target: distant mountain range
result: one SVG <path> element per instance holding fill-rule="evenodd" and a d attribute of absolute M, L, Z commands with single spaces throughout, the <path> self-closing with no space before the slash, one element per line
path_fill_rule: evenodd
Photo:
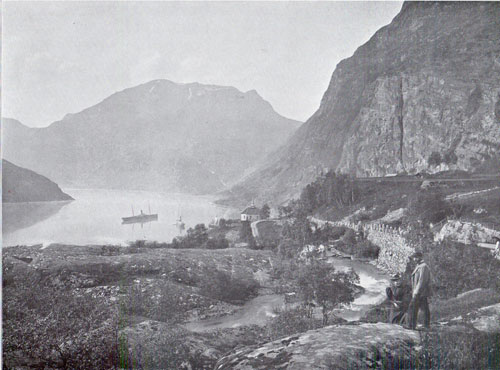
<path fill-rule="evenodd" d="M 377 31 L 369 41 L 357 49 L 353 56 L 340 62 L 336 68 L 317 112 L 297 130 L 293 137 L 258 170 L 232 189 L 229 197 L 234 200 L 269 199 L 279 202 L 295 196 L 322 171 L 331 169 L 360 176 L 381 176 L 403 172 L 412 173 L 423 171 L 433 172 L 451 169 L 471 170 L 489 163 L 492 170 L 500 171 L 500 2 L 406 2 L 391 23 Z"/>
<path fill-rule="evenodd" d="M 72 200 L 73 198 L 61 190 L 58 185 L 47 178 L 27 169 L 19 167 L 5 160 L 2 160 L 2 200 L 4 203 L 9 202 L 32 202 L 53 201 Z"/>
<path fill-rule="evenodd" d="M 179 84 L 165 80 L 156 80 L 115 93 L 98 104 L 75 114 L 71 114 L 45 128 L 30 128 L 13 119 L 3 119 L 3 153 L 5 158 L 48 177 L 65 187 L 141 189 L 196 193 L 212 193 L 218 191 L 240 179 L 269 154 L 287 140 L 298 126 L 299 122 L 282 117 L 255 91 L 241 92 L 235 88 L 197 84 Z"/>

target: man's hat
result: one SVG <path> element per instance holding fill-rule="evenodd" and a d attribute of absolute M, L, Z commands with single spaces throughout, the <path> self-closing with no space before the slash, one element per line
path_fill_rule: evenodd
<path fill-rule="evenodd" d="M 413 256 L 414 258 L 419 259 L 423 259 L 423 253 L 421 252 L 416 252 Z"/>
<path fill-rule="evenodd" d="M 400 275 L 401 274 L 397 273 L 391 277 L 391 280 L 394 281 L 398 281 L 400 279 Z"/>

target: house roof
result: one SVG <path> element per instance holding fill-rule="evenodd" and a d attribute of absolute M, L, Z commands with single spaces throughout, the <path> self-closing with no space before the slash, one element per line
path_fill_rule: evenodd
<path fill-rule="evenodd" d="M 253 206 L 250 206 L 241 212 L 241 214 L 254 215 L 259 215 L 260 211 L 257 207 Z"/>

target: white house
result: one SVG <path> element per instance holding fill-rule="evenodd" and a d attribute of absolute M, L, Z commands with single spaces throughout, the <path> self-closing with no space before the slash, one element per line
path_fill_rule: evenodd
<path fill-rule="evenodd" d="M 253 205 L 248 207 L 243 211 L 241 213 L 241 221 L 250 221 L 248 222 L 258 221 L 260 218 L 260 209 Z"/>

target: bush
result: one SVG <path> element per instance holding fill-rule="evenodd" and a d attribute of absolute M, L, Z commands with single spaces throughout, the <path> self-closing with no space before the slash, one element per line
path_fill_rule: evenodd
<path fill-rule="evenodd" d="M 435 246 L 425 254 L 425 259 L 430 268 L 433 275 L 433 289 L 437 297 L 442 298 L 451 298 L 461 293 L 478 288 L 489 288 L 500 291 L 500 261 L 492 257 L 490 251 L 486 249 L 449 241 L 445 241 Z"/>
<path fill-rule="evenodd" d="M 334 267 L 330 264 L 314 260 L 312 262 L 301 266 L 299 270 L 298 286 L 300 295 L 305 304 L 314 303 L 322 308 L 323 322 L 326 326 L 328 322 L 328 314 L 332 309 L 341 304 L 349 303 L 353 301 L 356 288 L 355 284 L 359 282 L 359 277 L 354 271 L 348 272 L 336 272 Z"/>
<path fill-rule="evenodd" d="M 268 204 L 264 204 L 262 208 L 260 210 L 260 215 L 259 213 L 260 218 L 264 220 L 269 218 L 270 216 L 270 208 Z"/>
<path fill-rule="evenodd" d="M 229 241 L 223 236 L 221 235 L 214 238 L 209 238 L 205 244 L 204 247 L 207 249 L 224 249 L 229 248 Z"/>
<path fill-rule="evenodd" d="M 296 277 L 297 279 L 297 273 L 299 266 L 297 260 L 289 258 L 290 259 L 278 259 L 273 263 L 272 268 L 270 274 L 272 279 L 280 282 L 275 285 L 275 290 L 276 294 L 280 294 L 289 293 L 295 292 L 297 288 L 295 282 Z"/>
<path fill-rule="evenodd" d="M 77 295 L 69 290 L 42 285 L 40 280 L 27 275 L 25 280 L 3 291 L 3 353 L 4 365 L 8 368 L 20 366 L 20 362 L 36 363 L 38 368 L 62 368 L 81 369 L 98 368 L 103 369 L 114 368 L 118 361 L 118 345 L 117 338 L 118 318 L 117 309 L 109 306 L 101 299 L 86 295 Z"/>
<path fill-rule="evenodd" d="M 389 348 L 373 348 L 360 351 L 356 359 L 347 358 L 343 368 L 354 369 L 389 369 L 393 370 L 400 369 L 427 370 L 456 369 L 498 369 L 500 365 L 500 333 L 491 334 L 483 333 L 464 325 L 465 326 L 444 327 L 436 331 L 421 333 L 421 345 L 417 348 L 410 347 L 404 351 L 397 351 L 399 356 L 395 356 L 395 352 Z M 329 365 L 328 369 L 337 369 L 339 365 L 332 361 Z M 364 364 L 360 366 L 360 361 Z"/>
<path fill-rule="evenodd" d="M 198 369 L 203 369 L 204 367 L 199 366 L 199 360 L 194 353 L 190 350 L 189 345 L 186 340 L 189 335 L 186 330 L 179 326 L 175 326 L 162 331 L 161 336 L 154 336 L 146 338 L 144 342 L 132 342 L 130 347 L 125 336 L 120 338 L 122 352 L 120 358 L 119 369 L 185 369 L 189 368 Z"/>
<path fill-rule="evenodd" d="M 185 317 L 186 309 L 186 301 L 182 294 L 171 286 L 170 283 L 165 282 L 157 292 L 145 292 L 145 287 L 139 284 L 135 284 L 129 287 L 124 287 L 126 293 L 120 301 L 120 313 L 121 317 L 132 316 L 139 316 L 151 318 L 151 319 L 164 322 L 179 322 Z"/>
<path fill-rule="evenodd" d="M 347 229 L 347 230 L 343 236 L 342 235 L 341 241 L 346 245 L 352 245 L 356 244 L 356 233 L 351 229 Z"/>
<path fill-rule="evenodd" d="M 428 164 L 431 166 L 437 166 L 442 163 L 442 159 L 440 153 L 438 152 L 432 152 L 428 159 Z"/>
<path fill-rule="evenodd" d="M 458 160 L 458 158 L 454 151 L 452 151 L 444 154 L 443 159 L 442 157 L 443 162 L 449 165 L 452 164 L 456 164 Z"/>
<path fill-rule="evenodd" d="M 328 207 L 341 208 L 352 205 L 358 199 L 359 191 L 356 183 L 352 177 L 344 174 L 337 174 L 333 171 L 329 171 L 328 173 L 319 177 L 313 182 L 307 185 L 302 191 L 299 200 L 295 205 L 294 211 L 295 215 L 304 215 L 313 214 L 318 208 L 328 206 Z"/>
<path fill-rule="evenodd" d="M 465 315 L 479 308 L 495 304 L 500 302 L 500 292 L 490 289 L 481 289 L 467 292 L 462 296 L 444 300 L 440 299 L 433 299 L 430 307 L 433 319 L 435 321 L 455 318 L 461 316 L 465 317 Z"/>
<path fill-rule="evenodd" d="M 228 272 L 217 270 L 217 271 L 207 274 L 206 279 L 200 283 L 200 293 L 211 298 L 231 303 L 241 303 L 256 295 L 259 288 L 258 282 L 251 277 L 238 276 Z"/>
<path fill-rule="evenodd" d="M 320 320 L 308 317 L 309 313 L 307 309 L 303 307 L 298 307 L 294 308 L 281 310 L 276 310 L 277 314 L 278 315 L 270 320 L 267 326 L 268 334 L 271 340 L 274 340 L 288 336 L 323 327 L 322 321 Z"/>
<path fill-rule="evenodd" d="M 452 214 L 452 210 L 448 202 L 445 201 L 443 196 L 440 191 L 419 191 L 412 196 L 409 200 L 408 212 L 406 217 L 409 223 L 417 221 L 427 225 L 427 224 L 440 222 L 448 216 Z"/>
<path fill-rule="evenodd" d="M 317 228 L 313 234 L 313 238 L 315 242 L 321 244 L 325 244 L 340 238 L 345 234 L 348 229 L 344 227 L 336 227 L 329 225 L 331 224 L 327 224 L 321 228 Z"/>
<path fill-rule="evenodd" d="M 242 221 L 240 227 L 240 241 L 243 242 L 251 244 L 249 245 L 254 245 L 255 243 L 251 227 L 251 223 L 248 221 Z"/>
<path fill-rule="evenodd" d="M 365 258 L 377 259 L 380 251 L 380 248 L 372 243 L 368 240 L 367 241 L 366 239 L 356 243 L 355 252 L 354 254 L 356 257 Z"/>
<path fill-rule="evenodd" d="M 301 243 L 292 239 L 285 238 L 280 241 L 280 242 L 278 246 L 278 254 L 281 258 L 286 259 L 290 259 L 296 257 L 302 248 L 303 246 Z"/>
<path fill-rule="evenodd" d="M 420 369 L 496 369 L 500 368 L 500 333 L 496 333 L 492 334 L 480 332 L 466 325 L 448 328 L 444 328 L 436 332 L 424 333 L 422 341 L 423 345 L 419 356 L 411 368 Z"/>

